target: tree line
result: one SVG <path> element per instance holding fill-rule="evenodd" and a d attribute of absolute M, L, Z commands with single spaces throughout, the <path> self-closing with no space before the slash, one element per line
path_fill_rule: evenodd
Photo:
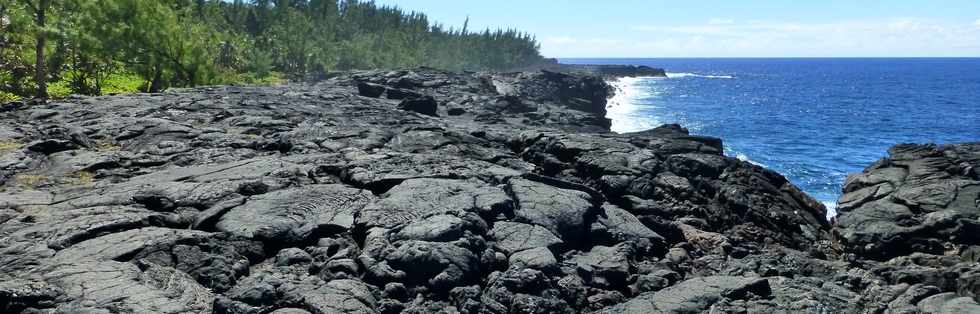
<path fill-rule="evenodd" d="M 156 92 L 172 87 L 238 83 L 260 84 L 288 80 L 300 80 L 337 70 L 426 66 L 451 70 L 502 70 L 530 65 L 541 61 L 538 42 L 532 35 L 513 29 L 470 31 L 467 22 L 459 29 L 432 22 L 424 14 L 357 0 L 0 0 L 0 98 L 35 97 L 73 93 L 96 95 L 115 92 L 135 91 Z"/>

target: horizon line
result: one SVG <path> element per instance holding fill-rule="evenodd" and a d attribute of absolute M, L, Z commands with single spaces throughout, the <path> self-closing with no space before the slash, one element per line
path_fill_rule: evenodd
<path fill-rule="evenodd" d="M 693 57 L 546 57 L 544 58 L 563 59 L 980 59 L 980 56 L 938 56 L 934 57 L 930 56 L 764 56 L 742 57 L 710 57 L 697 56 Z"/>

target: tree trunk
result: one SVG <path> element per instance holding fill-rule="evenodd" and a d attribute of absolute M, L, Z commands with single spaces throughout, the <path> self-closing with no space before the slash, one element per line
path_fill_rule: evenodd
<path fill-rule="evenodd" d="M 46 23 L 46 13 L 50 0 L 40 0 L 38 6 L 35 11 L 35 22 L 38 29 L 36 36 L 36 51 L 35 74 L 35 80 L 37 87 L 35 97 L 39 99 L 45 99 L 48 97 L 47 90 L 47 77 L 45 69 L 45 56 L 44 49 L 46 45 L 46 36 L 44 28 Z"/>
<path fill-rule="evenodd" d="M 156 65 L 154 71 L 154 75 L 149 87 L 148 88 L 147 92 L 154 93 L 159 92 L 162 88 L 162 71 L 159 65 Z"/>

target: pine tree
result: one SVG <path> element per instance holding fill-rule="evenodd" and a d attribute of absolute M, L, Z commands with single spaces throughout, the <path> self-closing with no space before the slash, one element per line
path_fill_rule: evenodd
<path fill-rule="evenodd" d="M 115 73 L 135 74 L 145 80 L 145 91 L 158 91 L 171 86 L 232 83 L 279 75 L 299 80 L 334 70 L 427 66 L 452 70 L 504 70 L 540 62 L 539 46 L 533 36 L 511 29 L 470 32 L 470 18 L 466 17 L 461 28 L 457 29 L 430 22 L 425 14 L 358 0 L 17 0 L 19 5 L 0 4 L 0 78 L 0 91 L 22 95 L 28 91 L 23 86 L 31 81 L 35 82 L 34 96 L 44 97 L 48 80 L 67 79 L 74 92 L 97 94 L 101 92 L 102 81 Z M 25 67 L 34 69 L 33 80 L 23 74 Z"/>
<path fill-rule="evenodd" d="M 47 42 L 47 30 L 45 29 L 47 25 L 47 15 L 51 5 L 51 0 L 20 0 L 26 6 L 34 17 L 35 35 L 35 73 L 34 80 L 36 85 L 35 98 L 40 99 L 46 99 L 48 95 L 47 92 L 47 74 L 45 70 L 46 61 L 45 57 L 45 53 Z"/>

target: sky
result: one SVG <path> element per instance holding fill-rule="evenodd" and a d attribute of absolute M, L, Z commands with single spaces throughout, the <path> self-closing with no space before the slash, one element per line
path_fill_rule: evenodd
<path fill-rule="evenodd" d="M 378 4 L 396 5 L 404 9 L 424 12 L 434 21 L 459 28 L 468 16 L 470 29 L 497 28 L 516 28 L 534 34 L 541 44 L 542 54 L 548 57 L 570 58 L 575 57 L 980 57 L 980 0 L 898 0 L 886 1 L 856 0 L 694 0 L 690 1 L 630 0 L 587 1 L 583 0 L 376 0 Z"/>

